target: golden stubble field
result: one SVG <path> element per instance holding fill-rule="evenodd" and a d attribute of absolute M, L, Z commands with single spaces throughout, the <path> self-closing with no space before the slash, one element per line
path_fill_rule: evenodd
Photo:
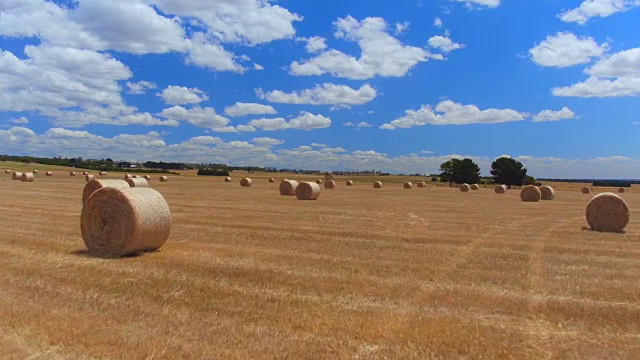
<path fill-rule="evenodd" d="M 632 219 L 625 234 L 597 233 L 585 230 L 584 209 L 592 195 L 581 195 L 578 185 L 557 186 L 556 201 L 522 204 L 515 189 L 497 196 L 490 187 L 464 194 L 449 187 L 403 189 L 401 184 L 387 184 L 381 189 L 373 189 L 369 181 L 347 188 L 341 178 L 335 190 L 323 190 L 319 200 L 306 202 L 278 195 L 277 184 L 267 183 L 268 174 L 254 175 L 254 187 L 240 188 L 238 173 L 231 184 L 220 179 L 173 175 L 168 183 L 159 183 L 155 174 L 151 185 L 165 196 L 173 215 L 172 235 L 161 251 L 120 259 L 100 259 L 87 255 L 79 228 L 83 177 L 60 172 L 49 178 L 40 173 L 33 184 L 10 181 L 10 174 L 0 174 L 0 359 L 181 359 L 635 359 L 640 355 L 640 194 L 637 188 L 622 195 L 631 207 Z"/>

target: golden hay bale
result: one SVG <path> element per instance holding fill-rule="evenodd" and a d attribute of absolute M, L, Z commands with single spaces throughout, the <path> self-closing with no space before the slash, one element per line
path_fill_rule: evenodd
<path fill-rule="evenodd" d="M 536 202 L 540 201 L 541 197 L 541 190 L 537 187 L 534 185 L 529 185 L 524 187 L 523 187 L 520 193 L 520 197 L 523 202 Z"/>
<path fill-rule="evenodd" d="M 273 178 L 269 178 L 268 182 L 269 180 L 269 183 L 275 183 L 275 179 Z"/>
<path fill-rule="evenodd" d="M 459 184 L 459 188 L 461 192 L 468 192 L 470 190 L 470 186 L 468 184 L 464 183 L 460 185 Z"/>
<path fill-rule="evenodd" d="M 122 189 L 106 187 L 94 192 L 86 201 L 83 208 L 81 218 L 81 231 L 84 242 L 91 253 L 103 257 L 120 257 L 146 251 L 158 250 L 167 240 L 170 234 L 171 226 L 171 214 L 167 203 L 161 194 L 152 188 Z"/>
<path fill-rule="evenodd" d="M 89 173 L 85 171 L 81 174 L 84 176 L 88 175 Z"/>
<path fill-rule="evenodd" d="M 21 180 L 22 178 L 23 173 L 21 172 L 13 172 L 12 175 L 12 180 Z"/>
<path fill-rule="evenodd" d="M 120 189 L 125 189 L 130 188 L 129 183 L 125 180 L 121 180 L 111 179 L 101 180 L 95 179 L 88 182 L 84 187 L 82 197 L 82 203 L 84 204 L 87 199 L 96 191 L 106 187 Z"/>
<path fill-rule="evenodd" d="M 240 185 L 243 187 L 251 187 L 253 183 L 252 179 L 250 178 L 244 178 L 240 181 Z"/>
<path fill-rule="evenodd" d="M 315 181 L 317 182 L 315 183 L 319 184 L 323 184 L 323 180 L 319 179 Z"/>
<path fill-rule="evenodd" d="M 507 189 L 505 185 L 496 185 L 494 189 L 494 192 L 497 194 L 502 194 L 506 193 L 506 189 Z"/>
<path fill-rule="evenodd" d="M 418 182 L 417 185 L 418 188 L 422 188 L 426 187 L 426 183 L 424 182 Z"/>
<path fill-rule="evenodd" d="M 553 200 L 555 197 L 555 190 L 550 186 L 544 186 L 540 187 L 541 196 L 541 200 Z"/>
<path fill-rule="evenodd" d="M 37 172 L 39 171 L 34 169 L 33 172 L 35 174 L 39 173 Z"/>
<path fill-rule="evenodd" d="M 282 178 L 281 183 L 286 181 L 290 181 L 287 179 L 283 179 Z"/>
<path fill-rule="evenodd" d="M 591 193 L 591 188 L 587 186 L 584 186 L 581 190 L 583 194 L 587 194 Z"/>
<path fill-rule="evenodd" d="M 34 180 L 34 174 L 32 173 L 22 173 L 21 180 L 21 182 L 33 182 Z"/>
<path fill-rule="evenodd" d="M 95 179 L 95 176 L 90 174 L 86 174 L 88 175 L 85 175 L 85 181 L 88 182 Z"/>
<path fill-rule="evenodd" d="M 308 182 L 302 182 L 297 186 L 296 191 L 296 196 L 298 200 L 315 200 L 319 197 L 321 188 L 318 183 Z"/>
<path fill-rule="evenodd" d="M 149 180 L 151 180 L 151 177 L 148 175 L 143 176 L 144 179 L 148 181 Z"/>
<path fill-rule="evenodd" d="M 477 184 L 471 184 L 470 186 L 470 190 L 479 190 L 479 185 Z"/>
<path fill-rule="evenodd" d="M 70 172 L 70 176 L 76 176 L 76 172 L 72 172 L 74 171 Z"/>
<path fill-rule="evenodd" d="M 619 188 L 618 189 L 618 193 L 624 193 L 625 191 L 625 189 L 621 187 Z"/>
<path fill-rule="evenodd" d="M 351 180 L 347 180 L 345 184 L 347 185 L 345 186 L 353 186 L 354 182 Z"/>
<path fill-rule="evenodd" d="M 141 177 L 138 175 L 134 175 L 133 174 L 132 178 L 136 179 Z"/>
<path fill-rule="evenodd" d="M 11 170 L 7 169 L 6 168 L 5 173 L 11 173 Z"/>
<path fill-rule="evenodd" d="M 162 182 L 168 182 L 168 177 L 166 176 L 160 176 L 159 181 Z"/>
<path fill-rule="evenodd" d="M 325 188 L 328 189 L 334 189 L 335 187 L 335 181 L 331 180 L 327 180 L 324 185 Z"/>
<path fill-rule="evenodd" d="M 105 171 L 102 171 L 98 173 L 100 174 L 98 175 L 103 176 L 107 174 Z"/>
<path fill-rule="evenodd" d="M 297 187 L 299 184 L 297 181 L 293 180 L 284 180 L 280 183 L 279 187 L 279 191 L 281 195 L 285 195 L 289 196 L 296 195 L 296 191 Z"/>
<path fill-rule="evenodd" d="M 53 176 L 53 173 L 50 171 L 49 171 L 44 174 L 47 176 Z"/>
<path fill-rule="evenodd" d="M 382 182 L 378 181 L 377 181 L 373 183 L 373 187 L 376 188 L 381 188 L 382 186 Z"/>
<path fill-rule="evenodd" d="M 592 198 L 587 205 L 585 213 L 587 222 L 592 230 L 606 232 L 622 232 L 628 224 L 630 220 L 630 214 L 628 204 L 619 196 L 611 192 L 607 192 L 596 195 Z"/>
<path fill-rule="evenodd" d="M 130 174 L 125 174 L 124 178 L 125 180 L 131 178 L 132 178 L 134 177 Z"/>
<path fill-rule="evenodd" d="M 129 185 L 131 187 L 149 187 L 149 184 L 147 180 L 139 177 L 140 178 L 130 178 L 125 180 Z"/>
<path fill-rule="evenodd" d="M 411 189 L 413 188 L 413 184 L 410 182 L 406 182 L 403 184 L 403 188 L 406 189 Z"/>
<path fill-rule="evenodd" d="M 225 177 L 224 180 L 224 182 L 232 182 L 232 178 L 230 177 Z"/>

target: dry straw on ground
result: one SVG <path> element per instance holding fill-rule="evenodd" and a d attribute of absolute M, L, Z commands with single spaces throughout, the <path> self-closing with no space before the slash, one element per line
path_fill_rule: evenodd
<path fill-rule="evenodd" d="M 624 193 L 625 191 L 625 189 L 621 187 L 619 188 L 618 189 L 618 193 Z"/>
<path fill-rule="evenodd" d="M 160 176 L 159 181 L 162 182 L 168 182 L 168 177 L 166 176 Z"/>
<path fill-rule="evenodd" d="M 22 173 L 21 180 L 23 182 L 33 182 L 34 180 L 34 174 L 32 173 Z"/>
<path fill-rule="evenodd" d="M 273 178 L 269 178 L 268 182 L 269 180 L 269 183 L 275 183 L 275 179 Z"/>
<path fill-rule="evenodd" d="M 109 187 L 110 188 L 125 189 L 130 188 L 129 184 L 126 180 L 114 179 L 107 179 L 103 180 L 95 179 L 90 181 L 84 186 L 83 190 L 82 199 L 82 203 L 84 204 L 91 194 L 103 188 Z"/>
<path fill-rule="evenodd" d="M 319 179 L 317 180 L 316 181 L 317 184 L 322 184 L 323 182 L 323 180 Z"/>
<path fill-rule="evenodd" d="M 496 185 L 494 189 L 494 192 L 497 194 L 502 194 L 506 193 L 506 189 L 507 189 L 506 185 Z"/>
<path fill-rule="evenodd" d="M 588 202 L 585 212 L 586 220 L 592 230 L 604 232 L 622 232 L 630 220 L 630 214 L 628 205 L 621 197 L 613 193 L 608 192 L 596 195 Z"/>
<path fill-rule="evenodd" d="M 470 187 L 471 190 L 479 190 L 479 185 L 477 184 L 471 184 Z"/>
<path fill-rule="evenodd" d="M 299 184 L 297 181 L 293 180 L 289 180 L 283 179 L 280 184 L 279 187 L 279 191 L 281 195 L 290 196 L 296 195 L 296 189 Z"/>
<path fill-rule="evenodd" d="M 373 183 L 373 187 L 376 188 L 381 188 L 382 186 L 382 182 L 378 181 L 377 181 Z"/>
<path fill-rule="evenodd" d="M 544 186 L 540 187 L 541 196 L 541 200 L 553 200 L 555 197 L 555 190 L 550 186 Z"/>
<path fill-rule="evenodd" d="M 537 186 L 533 185 L 529 185 L 522 188 L 520 193 L 520 197 L 523 202 L 536 202 L 540 201 L 541 197 L 541 191 Z"/>
<path fill-rule="evenodd" d="M 107 187 L 94 192 L 86 201 L 82 211 L 81 220 L 81 232 L 85 243 L 90 252 L 96 255 L 106 257 L 119 257 L 131 254 L 159 249 L 168 239 L 171 228 L 171 214 L 167 203 L 161 194 L 152 188 L 120 189 Z"/>
<path fill-rule="evenodd" d="M 328 189 L 334 189 L 335 187 L 335 181 L 331 180 L 327 180 L 324 185 L 325 188 Z"/>
<path fill-rule="evenodd" d="M 21 172 L 13 172 L 12 175 L 12 180 L 21 180 L 23 173 Z"/>
<path fill-rule="evenodd" d="M 47 176 L 53 176 L 53 173 L 50 171 L 49 171 L 44 174 Z"/>
<path fill-rule="evenodd" d="M 413 184 L 410 182 L 406 182 L 403 184 L 403 188 L 406 189 L 411 189 L 413 188 Z"/>
<path fill-rule="evenodd" d="M 85 175 L 85 181 L 88 182 L 95 179 L 95 176 L 90 174 L 86 174 L 88 175 Z"/>
<path fill-rule="evenodd" d="M 591 188 L 587 186 L 584 186 L 581 190 L 583 194 L 587 194 L 591 193 Z"/>
<path fill-rule="evenodd" d="M 251 187 L 253 183 L 252 179 L 250 178 L 244 178 L 240 181 L 240 185 L 243 187 Z"/>
<path fill-rule="evenodd" d="M 224 182 L 232 182 L 232 178 L 230 177 L 225 177 L 224 180 Z"/>
<path fill-rule="evenodd" d="M 351 180 L 347 180 L 345 184 L 347 185 L 345 186 L 353 186 L 353 181 Z"/>
<path fill-rule="evenodd" d="M 131 187 L 149 187 L 149 184 L 147 180 L 143 178 L 130 178 L 125 180 L 129 185 Z"/>
<path fill-rule="evenodd" d="M 461 192 L 468 192 L 470 190 L 470 186 L 468 184 L 464 183 L 460 185 L 459 184 L 459 188 Z"/>
<path fill-rule="evenodd" d="M 297 186 L 296 191 L 296 196 L 298 200 L 315 200 L 319 197 L 321 189 L 318 183 L 308 182 L 302 182 Z"/>

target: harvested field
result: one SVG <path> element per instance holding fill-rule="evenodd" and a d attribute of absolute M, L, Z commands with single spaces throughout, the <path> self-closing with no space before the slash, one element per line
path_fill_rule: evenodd
<path fill-rule="evenodd" d="M 604 191 L 594 187 L 592 196 L 581 194 L 581 184 L 548 183 L 557 191 L 553 202 L 522 203 L 517 190 L 496 197 L 492 186 L 482 187 L 471 196 L 456 188 L 429 186 L 424 191 L 408 192 L 400 186 L 372 187 L 370 179 L 354 179 L 354 187 L 340 186 L 314 201 L 298 201 L 293 197 L 279 196 L 278 185 L 266 181 L 274 174 L 252 174 L 253 187 L 229 186 L 216 177 L 172 176 L 169 183 L 154 182 L 152 186 L 164 196 L 172 212 L 172 235 L 160 251 L 121 259 L 101 259 L 88 256 L 80 232 L 81 198 L 85 182 L 69 176 L 41 177 L 29 184 L 12 181 L 9 173 L 0 177 L 2 224 L 0 243 L 0 359 L 49 358 L 199 358 L 248 359 L 254 358 L 401 359 L 530 359 L 553 358 L 582 359 L 636 358 L 640 349 L 640 189 L 635 185 L 622 195 L 632 210 L 626 234 L 585 231 L 584 207 L 594 194 Z M 313 178 L 279 173 L 277 177 L 312 182 Z M 123 174 L 109 174 L 105 178 L 121 179 Z M 239 180 L 247 174 L 233 172 Z M 336 177 L 338 184 L 348 179 Z"/>

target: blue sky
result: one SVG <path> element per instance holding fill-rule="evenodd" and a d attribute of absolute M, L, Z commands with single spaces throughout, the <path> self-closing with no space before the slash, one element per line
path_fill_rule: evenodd
<path fill-rule="evenodd" d="M 536 177 L 640 178 L 640 101 L 640 32 L 640 0 L 517 1 L 513 0 L 433 0 L 363 1 L 169 0 L 7 0 L 0 2 L 0 153 L 42 156 L 77 156 L 131 160 L 205 162 L 327 170 L 342 169 L 376 169 L 398 173 L 434 173 L 441 163 L 452 157 L 472 157 L 487 175 L 492 160 L 504 154 L 520 160 Z"/>

